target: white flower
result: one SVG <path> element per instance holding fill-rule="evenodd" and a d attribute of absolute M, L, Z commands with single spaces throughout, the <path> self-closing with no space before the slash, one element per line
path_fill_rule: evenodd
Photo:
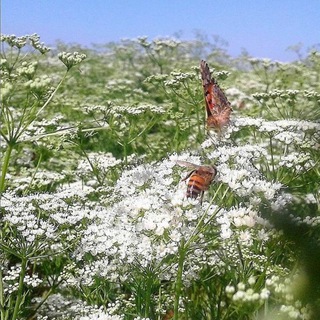
<path fill-rule="evenodd" d="M 230 285 L 228 285 L 228 287 L 227 285 L 225 289 L 226 293 L 234 293 L 235 291 L 235 287 Z"/>
<path fill-rule="evenodd" d="M 315 194 L 308 193 L 310 194 L 305 195 L 305 199 L 306 203 L 310 204 L 314 204 L 318 202 L 317 201 L 314 195 Z"/>
<path fill-rule="evenodd" d="M 230 228 L 224 225 L 222 225 L 221 228 L 220 237 L 225 240 L 230 238 L 231 237 L 233 232 L 232 231 Z"/>
<path fill-rule="evenodd" d="M 238 290 L 245 290 L 245 286 L 246 287 L 244 283 L 243 282 L 239 282 L 237 285 Z"/>
<path fill-rule="evenodd" d="M 248 280 L 248 284 L 253 285 L 256 283 L 256 277 L 252 276 L 250 276 Z"/>
<path fill-rule="evenodd" d="M 260 297 L 262 300 L 266 300 L 268 299 L 270 295 L 270 291 L 268 289 L 264 288 L 263 288 L 260 293 Z"/>
<path fill-rule="evenodd" d="M 246 230 L 244 231 L 240 231 L 239 240 L 243 245 L 247 245 L 248 246 L 252 244 L 252 236 L 250 232 L 248 231 L 250 230 Z"/>
<path fill-rule="evenodd" d="M 81 62 L 85 59 L 86 59 L 86 55 L 85 54 L 81 54 L 77 52 L 69 53 L 66 52 L 62 52 L 58 54 L 58 58 L 63 62 L 68 69 L 68 70 L 70 69 Z"/>

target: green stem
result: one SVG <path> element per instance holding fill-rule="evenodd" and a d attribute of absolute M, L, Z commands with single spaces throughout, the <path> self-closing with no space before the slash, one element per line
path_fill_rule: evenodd
<path fill-rule="evenodd" d="M 179 302 L 181 293 L 182 283 L 182 278 L 184 262 L 186 254 L 185 240 L 186 239 L 182 238 L 179 250 L 179 260 L 178 264 L 177 277 L 175 287 L 175 292 L 174 311 L 174 320 L 178 320 L 179 318 Z"/>
<path fill-rule="evenodd" d="M 37 312 L 40 308 L 46 301 L 52 293 L 64 280 L 65 279 L 61 279 L 60 281 L 54 284 L 42 298 L 41 302 L 38 304 L 34 310 L 33 314 L 36 314 Z"/>
<path fill-rule="evenodd" d="M 197 237 L 201 232 L 206 225 L 210 223 L 212 219 L 214 219 L 217 214 L 221 209 L 222 208 L 217 208 L 215 212 L 212 213 L 209 220 L 204 224 L 203 222 L 206 216 L 207 218 L 208 216 L 208 211 L 210 208 L 215 199 L 219 192 L 222 186 L 222 184 L 220 184 L 214 195 L 211 200 L 207 208 L 200 218 L 197 224 L 189 238 L 185 243 L 185 247 L 189 247 L 189 245 L 193 242 L 195 242 Z M 228 187 L 221 198 L 221 200 L 223 200 L 229 191 L 229 187 Z"/>
<path fill-rule="evenodd" d="M 18 316 L 22 299 L 23 293 L 24 281 L 27 265 L 27 259 L 28 258 L 24 257 L 21 262 L 21 269 L 19 279 L 19 284 L 16 302 L 15 303 L 14 314 L 13 312 L 12 320 L 16 320 Z"/>
<path fill-rule="evenodd" d="M 39 169 L 42 158 L 42 154 L 40 154 L 39 159 L 36 166 L 35 170 L 32 176 L 28 186 L 23 193 L 26 194 L 29 188 L 30 191 L 33 182 L 37 173 Z"/>
<path fill-rule="evenodd" d="M 7 173 L 10 160 L 10 157 L 13 149 L 13 145 L 12 144 L 8 144 L 5 155 L 3 161 L 2 167 L 2 171 L 0 183 L 0 194 L 4 191 L 5 185 L 5 178 Z"/>
<path fill-rule="evenodd" d="M 162 289 L 160 284 L 159 288 L 158 297 L 159 295 L 158 304 L 158 309 L 161 310 L 162 302 L 161 304 L 162 298 Z M 160 313 L 157 318 L 157 320 L 161 320 L 161 318 Z"/>
<path fill-rule="evenodd" d="M 93 174 L 96 178 L 100 186 L 101 185 L 103 184 L 103 181 L 100 179 L 99 172 L 93 163 L 90 159 L 87 153 L 82 147 L 81 142 L 77 143 L 79 144 L 75 144 L 80 148 L 80 150 L 87 160 L 91 168 Z"/>
<path fill-rule="evenodd" d="M 19 125 L 19 126 L 14 137 L 16 141 L 18 141 L 20 137 L 27 129 L 32 122 L 36 119 L 37 119 L 40 114 L 43 110 L 49 104 L 60 87 L 64 81 L 68 73 L 68 69 L 55 89 L 43 105 L 34 116 L 34 110 L 36 107 L 36 105 L 33 105 L 29 111 L 29 114 L 24 116 L 23 119 Z"/>
<path fill-rule="evenodd" d="M 266 318 L 269 312 L 268 303 L 268 299 L 266 299 L 264 305 L 264 315 Z"/>
<path fill-rule="evenodd" d="M 152 279 L 152 275 L 148 274 L 147 277 L 147 283 L 145 297 L 145 317 L 148 318 L 146 317 L 150 316 L 151 297 L 151 295 Z"/>
<path fill-rule="evenodd" d="M 4 300 L 4 298 L 3 283 L 2 270 L 0 270 L 0 304 L 1 316 L 1 320 L 4 320 L 5 318 Z"/>
<path fill-rule="evenodd" d="M 40 109 L 37 113 L 35 118 L 37 118 L 44 108 L 49 104 L 56 93 L 67 76 L 69 69 L 68 69 L 63 77 L 60 81 L 57 86 L 48 99 Z"/>
<path fill-rule="evenodd" d="M 128 141 L 128 145 L 129 145 L 133 142 L 139 137 L 147 130 L 151 129 L 154 125 L 155 124 L 154 119 L 156 117 L 152 117 L 152 118 L 142 131 L 138 133 L 135 137 Z"/>
<path fill-rule="evenodd" d="M 273 175 L 275 175 L 275 171 L 274 160 L 274 153 L 273 149 L 272 136 L 269 137 L 270 145 L 270 151 L 271 159 L 272 171 Z"/>
<path fill-rule="evenodd" d="M 129 164 L 127 162 L 127 155 L 128 157 L 127 152 L 127 141 L 125 140 L 123 144 L 123 157 L 125 165 Z"/>

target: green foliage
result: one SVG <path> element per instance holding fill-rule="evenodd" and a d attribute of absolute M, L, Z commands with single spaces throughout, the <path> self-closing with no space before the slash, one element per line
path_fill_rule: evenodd
<path fill-rule="evenodd" d="M 109 319 L 164 319 L 170 315 L 177 319 L 316 319 L 320 303 L 320 277 L 311 270 L 319 266 L 319 185 L 320 53 L 313 51 L 305 58 L 292 63 L 282 63 L 242 56 L 233 59 L 226 54 L 220 39 L 211 44 L 203 34 L 192 42 L 169 39 L 150 40 L 143 38 L 122 41 L 88 49 L 59 43 L 54 51 L 41 44 L 38 35 L 19 37 L 3 35 L 1 55 L 1 95 L 0 128 L 2 171 L 0 185 L 1 196 L 0 271 L 0 319 L 94 319 L 100 316 Z M 204 55 L 233 107 L 232 122 L 221 134 L 206 131 L 203 95 L 198 66 Z M 218 167 L 218 175 L 202 201 L 185 199 L 185 185 L 178 182 L 187 173 L 174 165 L 177 158 L 196 163 L 210 162 Z"/>

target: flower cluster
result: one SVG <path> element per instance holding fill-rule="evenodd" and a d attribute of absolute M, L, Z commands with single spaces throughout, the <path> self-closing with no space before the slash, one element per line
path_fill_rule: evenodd
<path fill-rule="evenodd" d="M 272 295 L 279 296 L 283 299 L 283 303 L 280 308 L 279 314 L 288 317 L 288 319 L 310 319 L 312 313 L 310 307 L 305 305 L 299 300 L 295 298 L 295 293 L 296 289 L 295 284 L 301 283 L 303 275 L 295 274 L 289 278 L 283 279 L 276 275 L 272 276 L 266 280 L 266 285 L 269 289 Z"/>
<path fill-rule="evenodd" d="M 1 34 L 1 42 L 6 42 L 9 46 L 14 47 L 16 47 L 20 49 L 25 46 L 27 42 L 28 36 L 17 37 L 14 35 L 5 35 Z"/>
<path fill-rule="evenodd" d="M 160 114 L 164 113 L 164 109 L 160 106 L 145 104 L 138 104 L 140 105 L 128 106 L 124 105 L 112 106 L 110 109 L 110 114 L 111 114 L 117 117 L 121 117 L 122 114 L 138 115 L 147 111 L 149 111 L 153 113 L 154 114 Z"/>
<path fill-rule="evenodd" d="M 1 42 L 5 42 L 6 43 L 11 47 L 15 47 L 19 49 L 23 48 L 28 43 L 28 39 L 32 46 L 32 47 L 38 51 L 42 54 L 44 54 L 51 50 L 50 49 L 42 43 L 40 43 L 40 36 L 36 34 L 22 36 L 18 37 L 14 35 L 5 35 L 1 34 Z"/>
<path fill-rule="evenodd" d="M 58 57 L 63 63 L 67 68 L 69 70 L 76 65 L 80 63 L 85 59 L 86 59 L 86 55 L 78 52 L 69 53 L 67 52 L 62 52 L 58 54 Z"/>
<path fill-rule="evenodd" d="M 29 36 L 29 39 L 33 47 L 37 50 L 42 54 L 44 54 L 50 51 L 50 48 L 49 48 L 42 43 L 40 43 L 40 36 L 36 34 L 32 34 L 34 35 Z"/>
<path fill-rule="evenodd" d="M 236 289 L 235 287 L 230 285 L 226 287 L 226 292 L 227 294 L 232 296 L 232 300 L 237 303 L 241 302 L 242 303 L 263 303 L 268 299 L 270 295 L 270 291 L 268 289 L 264 288 L 258 294 L 253 288 L 249 287 L 255 284 L 256 280 L 253 276 L 248 279 L 248 285 L 245 285 L 247 284 L 241 282 L 237 284 Z"/>
<path fill-rule="evenodd" d="M 35 78 L 35 79 L 27 81 L 25 85 L 32 90 L 38 92 L 36 91 L 40 91 L 40 92 L 47 88 L 52 82 L 52 79 L 45 75 L 45 76 Z"/>
<path fill-rule="evenodd" d="M 6 215 L 2 219 L 7 222 L 14 228 L 19 232 L 21 238 L 21 242 L 16 244 L 17 251 L 20 246 L 22 250 L 25 244 L 31 245 L 38 243 L 39 238 L 43 240 L 45 238 L 51 242 L 50 239 L 55 239 L 55 226 L 51 223 L 43 219 L 37 219 L 37 213 L 38 209 L 36 205 L 32 203 L 31 199 L 27 197 L 26 198 L 16 197 L 10 194 L 10 198 L 2 200 L 2 208 L 6 211 Z M 45 243 L 47 247 L 50 243 Z M 35 199 L 38 197 L 34 197 Z"/>
<path fill-rule="evenodd" d="M 160 39 L 156 39 L 149 43 L 146 36 L 141 36 L 136 39 L 136 42 L 140 44 L 142 47 L 147 48 L 153 48 L 157 53 L 157 51 L 161 51 L 164 48 L 175 48 L 180 45 L 181 42 L 175 39 L 164 39 L 166 38 Z"/>
<path fill-rule="evenodd" d="M 111 168 L 112 168 L 122 163 L 122 161 L 118 159 L 117 159 L 111 154 L 93 153 L 91 153 L 87 155 L 87 159 L 83 160 L 78 163 L 77 171 L 77 175 L 79 175 L 82 179 L 85 178 L 90 178 L 90 176 L 92 180 L 92 175 L 93 171 L 98 172 L 100 176 L 101 175 L 105 176 Z"/>
<path fill-rule="evenodd" d="M 170 76 L 173 78 L 169 80 L 166 80 L 163 82 L 165 86 L 173 88 L 178 88 L 187 81 L 195 78 L 195 73 L 191 73 L 175 72 L 171 72 Z"/>
<path fill-rule="evenodd" d="M 28 63 L 29 62 L 24 61 L 18 69 L 17 67 L 17 73 L 22 76 L 23 76 L 30 80 L 31 79 L 32 79 L 36 71 L 38 64 L 38 62 L 34 62 Z"/>

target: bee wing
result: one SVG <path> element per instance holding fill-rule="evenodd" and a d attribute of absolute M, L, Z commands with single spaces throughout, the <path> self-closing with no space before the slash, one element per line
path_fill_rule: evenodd
<path fill-rule="evenodd" d="M 198 169 L 199 167 L 200 166 L 186 161 L 178 160 L 177 159 L 176 163 L 181 166 L 184 167 L 186 167 L 192 169 Z"/>
<path fill-rule="evenodd" d="M 213 116 L 220 115 L 221 113 L 230 115 L 232 109 L 231 108 L 230 103 L 224 93 L 215 80 L 211 76 L 210 70 L 208 65 L 205 60 L 201 60 L 200 68 L 202 81 L 204 92 L 206 107 L 208 117 Z"/>

